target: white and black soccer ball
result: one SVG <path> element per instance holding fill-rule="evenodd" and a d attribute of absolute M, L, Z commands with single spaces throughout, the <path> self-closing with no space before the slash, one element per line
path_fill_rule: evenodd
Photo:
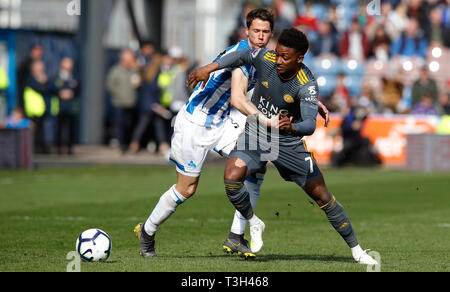
<path fill-rule="evenodd" d="M 81 258 L 86 261 L 92 262 L 103 261 L 107 260 L 111 253 L 112 245 L 112 241 L 107 233 L 99 229 L 90 229 L 81 233 L 78 238 L 76 242 L 76 249 Z"/>

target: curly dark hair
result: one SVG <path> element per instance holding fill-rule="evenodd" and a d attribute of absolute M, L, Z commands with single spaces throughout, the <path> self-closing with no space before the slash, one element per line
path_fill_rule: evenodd
<path fill-rule="evenodd" d="M 264 21 L 269 21 L 272 32 L 274 28 L 274 15 L 269 10 L 262 8 L 258 8 L 249 12 L 246 19 L 247 27 L 249 29 L 254 19 L 260 19 Z"/>
<path fill-rule="evenodd" d="M 278 39 L 279 44 L 289 48 L 293 48 L 298 52 L 303 55 L 308 51 L 309 47 L 309 42 L 305 34 L 302 32 L 294 28 L 291 28 L 283 30 Z"/>

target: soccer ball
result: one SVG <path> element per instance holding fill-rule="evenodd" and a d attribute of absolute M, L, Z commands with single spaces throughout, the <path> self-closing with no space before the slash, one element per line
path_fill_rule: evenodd
<path fill-rule="evenodd" d="M 111 253 L 112 243 L 110 238 L 107 233 L 99 229 L 90 229 L 81 233 L 78 238 L 76 242 L 76 249 L 81 258 L 86 261 L 92 262 L 103 261 L 107 260 Z"/>

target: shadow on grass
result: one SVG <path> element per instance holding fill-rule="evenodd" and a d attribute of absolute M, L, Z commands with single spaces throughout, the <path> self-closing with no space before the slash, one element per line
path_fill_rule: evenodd
<path fill-rule="evenodd" d="M 344 257 L 332 255 L 312 255 L 304 254 L 290 255 L 268 254 L 266 255 L 259 255 L 254 259 L 248 259 L 245 261 L 258 262 L 286 261 L 307 261 L 330 262 L 355 263 L 351 257 Z M 202 258 L 209 258 L 237 260 L 243 260 L 245 259 L 236 255 L 214 255 L 210 255 L 200 256 L 192 256 L 188 255 L 182 256 L 174 256 L 170 258 L 184 259 L 183 258 L 189 259 Z"/>
<path fill-rule="evenodd" d="M 306 254 L 288 255 L 284 255 L 271 254 L 267 255 L 260 255 L 254 260 L 259 262 L 282 261 L 309 261 L 332 262 L 339 262 L 352 263 L 355 261 L 349 257 L 343 257 L 332 255 L 310 255 Z"/>

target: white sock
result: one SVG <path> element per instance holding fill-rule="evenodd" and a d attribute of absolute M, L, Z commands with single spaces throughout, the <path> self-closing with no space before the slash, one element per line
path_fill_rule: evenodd
<path fill-rule="evenodd" d="M 245 233 L 246 223 L 247 225 L 247 220 L 242 216 L 240 212 L 236 210 L 234 216 L 233 221 L 231 227 L 231 232 L 235 234 L 242 235 Z"/>
<path fill-rule="evenodd" d="M 358 245 L 352 248 L 351 249 L 352 255 L 354 258 L 355 259 L 359 259 L 359 258 L 364 252 L 364 250 L 359 246 L 361 245 Z"/>
<path fill-rule="evenodd" d="M 250 201 L 253 209 L 255 206 L 258 201 L 260 193 L 261 186 L 264 178 L 264 174 L 256 174 L 256 179 L 253 177 L 249 177 L 244 183 L 249 193 L 250 197 Z M 233 222 L 231 228 L 231 232 L 236 234 L 243 235 L 245 232 L 247 221 L 241 214 L 240 212 L 236 210 L 234 216 Z"/>
<path fill-rule="evenodd" d="M 184 197 L 176 190 L 174 185 L 165 193 L 161 196 L 159 201 L 154 209 L 145 223 L 144 228 L 147 234 L 154 235 L 160 225 L 172 215 L 176 210 L 176 208 L 187 199 Z"/>
<path fill-rule="evenodd" d="M 254 214 L 248 221 L 250 225 L 253 225 L 258 223 L 262 221 Z"/>

